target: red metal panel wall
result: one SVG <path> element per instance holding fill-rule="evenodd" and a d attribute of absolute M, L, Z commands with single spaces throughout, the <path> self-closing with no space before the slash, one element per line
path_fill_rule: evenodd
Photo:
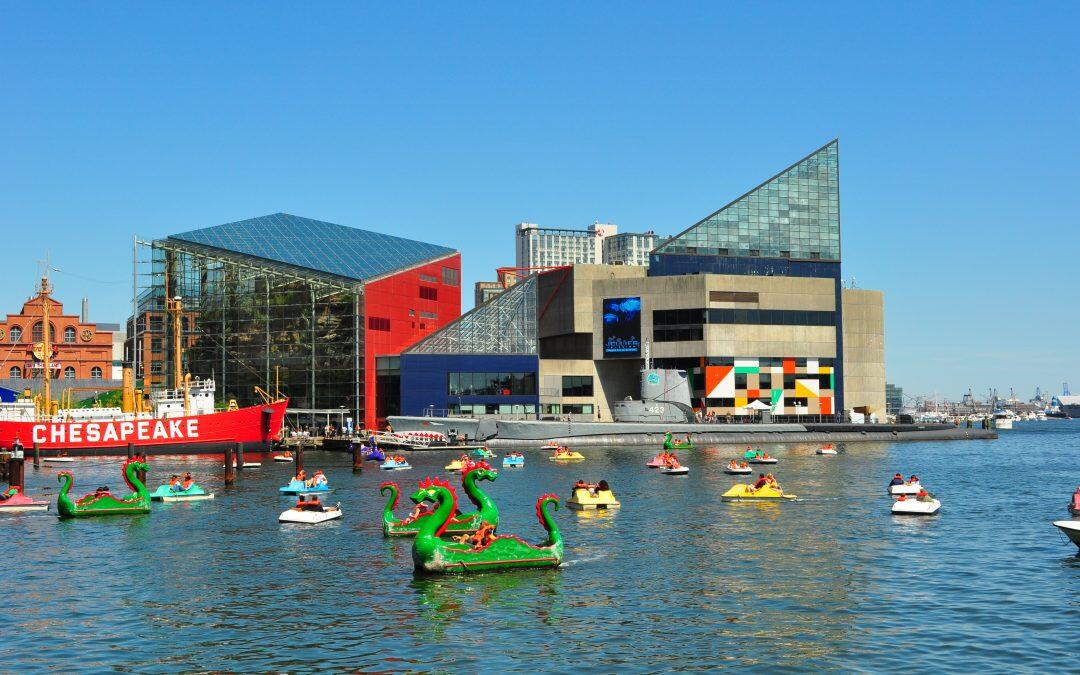
<path fill-rule="evenodd" d="M 364 310 L 365 318 L 364 379 L 364 425 L 370 429 L 385 423 L 376 407 L 376 389 L 375 356 L 396 356 L 404 349 L 458 318 L 461 312 L 461 264 L 460 253 L 450 257 L 420 266 L 365 284 Z M 444 283 L 444 268 L 450 270 L 457 281 L 456 286 Z M 436 318 L 425 317 L 421 313 L 434 314 Z M 430 299 L 432 288 L 437 299 Z M 434 283 L 420 277 L 437 279 Z"/>

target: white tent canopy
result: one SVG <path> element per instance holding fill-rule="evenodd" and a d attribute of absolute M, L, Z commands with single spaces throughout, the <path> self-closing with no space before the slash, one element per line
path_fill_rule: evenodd
<path fill-rule="evenodd" d="M 745 406 L 743 406 L 747 409 L 756 410 L 771 410 L 771 406 L 760 401 L 755 399 Z"/>

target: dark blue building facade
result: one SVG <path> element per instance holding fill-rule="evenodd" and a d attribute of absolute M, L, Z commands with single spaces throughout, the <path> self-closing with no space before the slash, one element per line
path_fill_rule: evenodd
<path fill-rule="evenodd" d="M 435 415 L 452 414 L 472 415 L 476 414 L 535 415 L 539 406 L 539 386 L 538 357 L 534 355 L 454 354 L 424 354 L 402 353 L 400 365 L 401 389 L 401 415 L 420 416 L 431 410 Z"/>

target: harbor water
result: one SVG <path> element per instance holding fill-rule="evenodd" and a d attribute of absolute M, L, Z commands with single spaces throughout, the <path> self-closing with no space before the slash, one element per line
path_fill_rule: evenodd
<path fill-rule="evenodd" d="M 1063 671 L 1076 669 L 1075 632 L 1080 623 L 1080 556 L 1050 523 L 1067 517 L 1066 501 L 1080 482 L 1080 421 L 1025 422 L 989 441 L 839 444 L 837 457 L 816 456 L 814 444 L 762 446 L 781 461 L 772 470 L 797 503 L 727 505 L 719 497 L 738 478 L 723 474 L 723 465 L 743 447 L 706 447 L 679 453 L 692 472 L 686 477 L 668 477 L 643 466 L 659 448 L 631 447 L 587 448 L 585 462 L 558 466 L 541 450 L 526 451 L 526 468 L 501 470 L 498 481 L 483 484 L 502 511 L 500 530 L 538 542 L 544 535 L 533 510 L 537 495 L 554 491 L 566 499 L 575 480 L 608 480 L 623 505 L 619 512 L 584 514 L 562 509 L 556 514 L 566 541 L 566 564 L 559 570 L 426 578 L 413 576 L 409 539 L 382 538 L 380 481 L 397 480 L 407 496 L 426 475 L 442 475 L 448 452 L 410 453 L 411 471 L 381 472 L 373 462 L 354 476 L 345 455 L 308 452 L 305 465 L 326 470 L 345 518 L 318 526 L 278 525 L 276 518 L 291 501 L 276 494 L 292 472 L 289 463 L 244 470 L 236 486 L 224 488 L 221 458 L 151 458 L 150 489 L 183 470 L 218 494 L 213 501 L 155 505 L 152 515 L 60 521 L 55 517 L 56 467 L 26 468 L 28 493 L 52 496 L 50 513 L 3 516 L 6 554 L 0 577 L 7 621 L 1 652 L 4 664 L 19 670 L 256 671 L 384 670 L 614 672 L 767 668 L 773 670 Z M 917 474 L 944 504 L 936 518 L 893 517 L 884 487 L 894 472 Z M 77 496 L 104 484 L 122 492 L 118 458 L 88 458 L 60 467 L 74 471 Z"/>

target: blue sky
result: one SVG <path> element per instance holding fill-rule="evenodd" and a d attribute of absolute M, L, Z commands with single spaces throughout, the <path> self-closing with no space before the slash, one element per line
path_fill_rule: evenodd
<path fill-rule="evenodd" d="M 957 396 L 993 386 L 1030 395 L 1037 384 L 1057 392 L 1065 379 L 1080 389 L 1077 190 L 1080 6 L 1074 3 L 754 3 L 537 5 L 361 3 L 4 3 L 0 34 L 0 201 L 6 265 L 0 311 L 16 311 L 33 288 L 39 258 L 51 253 L 58 297 L 73 306 L 87 294 L 95 321 L 121 321 L 129 313 L 131 236 L 151 237 L 281 211 L 455 246 L 463 252 L 466 305 L 471 304 L 471 284 L 513 260 L 513 225 L 522 220 L 570 228 L 606 220 L 626 229 L 676 233 L 832 138 L 841 138 L 841 210 L 845 277 L 886 293 L 888 378 L 913 393 Z"/>

